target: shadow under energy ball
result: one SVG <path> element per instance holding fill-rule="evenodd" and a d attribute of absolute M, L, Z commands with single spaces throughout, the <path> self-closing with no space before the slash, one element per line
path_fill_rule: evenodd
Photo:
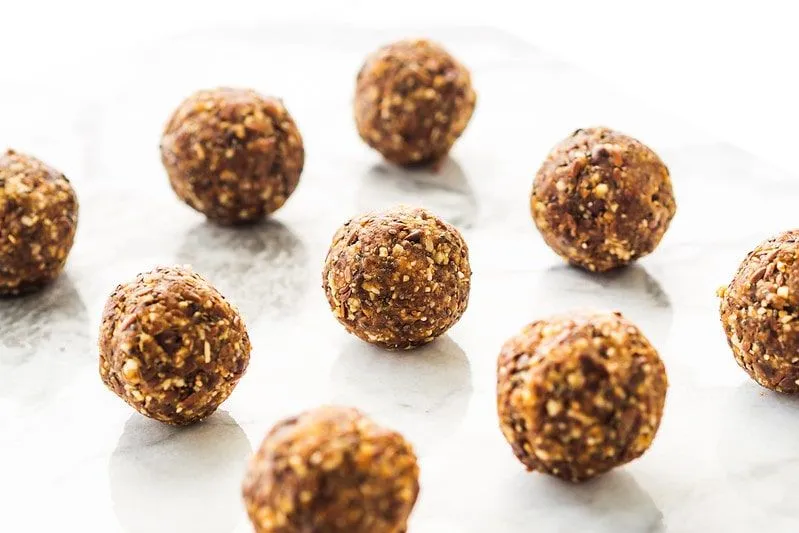
<path fill-rule="evenodd" d="M 391 207 L 402 203 L 421 206 L 430 209 L 447 222 L 461 229 L 469 229 L 473 227 L 478 217 L 478 203 L 476 195 L 459 163 L 450 156 L 441 161 L 437 168 L 423 167 L 404 168 L 382 162 L 371 167 L 366 174 L 357 196 L 358 207 L 363 211 Z"/>
<path fill-rule="evenodd" d="M 168 121 L 161 142 L 161 156 L 173 189 L 183 201 L 215 222 L 226 224 L 247 223 L 262 219 L 281 207 L 297 187 L 304 163 L 303 143 L 297 126 L 281 101 L 246 89 L 220 88 L 196 92 L 183 102 Z"/>
<path fill-rule="evenodd" d="M 241 474 L 252 450 L 244 431 L 226 412 L 218 411 L 204 423 L 186 428 L 175 428 L 163 425 L 134 414 L 127 422 L 111 457 L 108 469 L 111 495 L 114 511 L 125 533 L 232 533 L 242 520 L 238 488 L 241 482 Z"/>
<path fill-rule="evenodd" d="M 463 350 L 446 334 L 418 349 L 418 353 L 388 352 L 353 339 L 344 345 L 337 358 L 331 372 L 331 385 L 334 404 L 368 406 L 369 413 L 400 431 L 413 442 L 417 450 L 423 454 L 430 448 L 449 442 L 450 437 L 460 426 L 468 407 L 472 391 L 472 379 L 470 363 Z"/>
<path fill-rule="evenodd" d="M 728 286 L 719 290 L 721 322 L 736 361 L 758 384 L 781 393 L 799 393 L 799 316 L 796 311 L 799 304 L 799 230 L 791 230 L 760 243 L 744 260 Z"/>
<path fill-rule="evenodd" d="M 357 128 L 362 139 L 391 162 L 401 165 L 415 165 L 435 162 L 447 154 L 454 143 L 465 129 L 475 108 L 476 97 L 468 70 L 439 45 L 423 39 L 410 39 L 396 42 L 381 48 L 368 57 L 357 77 L 354 111 Z"/>
<path fill-rule="evenodd" d="M 501 430 L 519 460 L 530 470 L 539 471 L 571 481 L 584 481 L 641 456 L 649 447 L 659 427 L 664 406 L 667 386 L 666 370 L 658 354 L 638 328 L 617 313 L 580 312 L 557 316 L 533 322 L 505 343 L 498 358 L 497 403 Z"/>
<path fill-rule="evenodd" d="M 204 279 L 190 270 L 177 267 L 160 267 L 116 288 L 105 306 L 100 333 L 100 375 L 107 387 L 142 414 L 168 424 L 185 425 L 200 421 L 212 414 L 232 392 L 248 366 L 250 353 L 250 342 L 246 328 L 237 311 Z"/>
<path fill-rule="evenodd" d="M 35 158 L 12 150 L 7 150 L 0 158 L 0 296 L 13 296 L 32 292 L 39 289 L 59 276 L 63 269 L 74 240 L 78 221 L 78 201 L 72 186 L 64 175 Z"/>
<path fill-rule="evenodd" d="M 369 213 L 350 220 L 336 232 L 324 265 L 322 280 L 326 296 L 335 316 L 349 332 L 368 342 L 389 349 L 408 349 L 428 343 L 445 332 L 460 319 L 468 304 L 471 276 L 467 246 L 458 230 L 424 209 L 400 206 L 385 211 Z"/>
<path fill-rule="evenodd" d="M 7 398 L 17 401 L 23 412 L 36 409 L 44 402 L 56 396 L 59 391 L 70 383 L 73 376 L 95 362 L 92 356 L 92 343 L 88 329 L 88 317 L 86 308 L 80 294 L 68 275 L 63 275 L 40 291 L 23 298 L 0 300 L 0 401 Z M 32 423 L 38 423 L 33 419 L 28 419 Z"/>
<path fill-rule="evenodd" d="M 543 271 L 539 277 L 532 294 L 537 298 L 530 298 L 531 312 L 545 309 L 548 314 L 566 313 L 574 309 L 624 309 L 625 316 L 645 329 L 650 340 L 657 346 L 668 342 L 674 317 L 673 305 L 670 297 L 654 276 L 642 264 L 632 264 L 625 268 L 599 273 L 572 268 L 567 265 L 557 264 Z"/>
<path fill-rule="evenodd" d="M 676 211 L 676 207 L 668 169 L 652 150 L 635 139 L 607 128 L 598 127 L 578 130 L 554 147 L 536 175 L 530 203 L 533 218 L 547 245 L 568 262 L 591 271 L 605 271 L 628 264 L 652 252 L 662 239 Z"/>
<path fill-rule="evenodd" d="M 249 226 L 232 228 L 204 222 L 193 227 L 186 235 L 178 253 L 178 263 L 190 265 L 210 281 L 238 307 L 248 321 L 253 321 L 263 314 L 273 319 L 289 316 L 303 304 L 302 296 L 310 283 L 307 251 L 302 241 L 285 225 L 275 220 L 267 220 L 262 223 Z"/>

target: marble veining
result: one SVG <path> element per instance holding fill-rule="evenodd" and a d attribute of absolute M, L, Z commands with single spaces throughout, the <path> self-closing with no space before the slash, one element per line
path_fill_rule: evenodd
<path fill-rule="evenodd" d="M 555 59 L 493 29 L 409 28 L 387 31 L 255 24 L 238 28 L 201 28 L 119 53 L 119 62 L 77 74 L 73 83 L 92 88 L 61 100 L 44 127 L 11 105 L 39 92 L 22 84 L 0 102 L 0 140 L 36 154 L 71 176 L 82 202 L 78 236 L 64 276 L 40 294 L 0 302 L 0 532 L 99 531 L 110 533 L 238 533 L 251 531 L 238 494 L 246 459 L 276 420 L 322 403 L 348 403 L 403 431 L 418 449 L 423 487 L 408 533 L 632 532 L 791 532 L 799 530 L 799 400 L 760 389 L 734 364 L 719 323 L 715 288 L 727 282 L 742 258 L 760 239 L 795 226 L 799 180 L 697 130 L 600 85 Z M 653 446 L 641 459 L 580 487 L 523 471 L 498 430 L 494 394 L 496 356 L 504 340 L 533 319 L 578 307 L 619 309 L 636 322 L 662 354 L 671 381 L 663 422 Z M 253 355 L 247 374 L 221 410 L 203 424 L 180 430 L 143 418 L 103 387 L 97 372 L 96 335 L 104 302 L 115 285 L 159 264 L 190 263 L 241 308 L 252 339 Z M 461 229 L 469 245 L 474 273 L 469 308 L 460 322 L 436 342 L 412 353 L 384 353 L 349 336 L 331 315 L 321 289 L 320 267 L 336 227 L 357 213 L 398 203 L 425 205 Z M 576 128 L 603 123 L 638 137 L 660 153 L 672 171 L 679 210 L 659 249 L 633 267 L 605 275 L 590 275 L 567 267 L 546 247 L 531 222 L 528 200 L 534 172 L 551 146 Z M 172 108 L 194 89 L 222 84 L 250 86 L 283 97 L 302 131 L 308 155 L 299 189 L 270 222 L 248 228 L 219 228 L 208 223 L 173 197 L 158 158 L 159 131 Z M 365 53 L 390 39 L 424 33 L 443 41 L 473 72 L 479 105 L 467 132 L 438 170 L 403 171 L 384 163 L 358 139 L 350 113 L 354 79 Z"/>

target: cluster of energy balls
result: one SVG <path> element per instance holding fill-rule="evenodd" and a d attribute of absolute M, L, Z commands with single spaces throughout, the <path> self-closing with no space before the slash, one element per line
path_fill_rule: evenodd
<path fill-rule="evenodd" d="M 497 406 L 500 429 L 523 466 L 574 482 L 586 480 L 641 456 L 650 447 L 660 425 L 668 383 L 663 360 L 641 331 L 619 313 L 580 311 L 533 321 L 502 346 L 497 364 Z M 399 433 L 380 426 L 355 408 L 322 406 L 276 423 L 251 460 L 243 486 L 244 502 L 256 531 L 264 533 L 404 533 L 419 492 L 419 470 L 412 446 Z M 115 288 L 104 309 L 99 341 L 100 374 L 107 387 L 142 414 L 167 424 L 188 425 L 207 418 L 228 398 L 247 369 L 252 350 L 246 326 L 238 310 L 205 279 L 187 267 L 159 267 Z M 334 317 L 352 334 L 381 348 L 409 350 L 433 341 L 458 322 L 468 307 L 472 273 L 467 243 L 459 230 L 425 209 L 401 206 L 353 217 L 336 231 L 323 266 L 322 285 Z M 545 242 L 568 263 L 592 272 L 616 270 L 654 251 L 670 225 L 676 206 L 668 169 L 655 152 L 637 140 L 607 128 L 579 129 L 555 146 L 536 174 L 530 201 L 531 215 Z M 181 103 L 167 122 L 161 142 L 161 159 L 176 196 L 217 224 L 234 225 L 261 221 L 283 206 L 298 186 L 305 159 L 302 135 L 282 101 L 247 89 L 220 88 L 199 91 Z M 434 164 L 447 154 L 468 124 L 477 103 L 469 71 L 443 48 L 426 40 L 403 40 L 371 53 L 357 76 L 353 116 L 361 138 L 389 161 L 404 166 Z M 759 384 L 780 392 L 799 393 L 799 231 L 789 231 L 761 244 L 746 258 L 729 286 L 720 290 L 722 322 L 736 360 Z M 64 175 L 31 156 L 9 150 L 0 159 L 0 296 L 16 296 L 40 289 L 60 275 L 72 246 L 78 219 L 77 195 Z"/>

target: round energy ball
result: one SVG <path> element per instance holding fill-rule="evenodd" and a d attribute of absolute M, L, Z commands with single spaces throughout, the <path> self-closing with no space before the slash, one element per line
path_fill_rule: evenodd
<path fill-rule="evenodd" d="M 357 78 L 354 112 L 358 131 L 363 140 L 390 161 L 400 165 L 432 163 L 445 156 L 466 127 L 474 110 L 476 99 L 468 70 L 439 45 L 423 39 L 401 41 L 382 47 L 368 57 Z"/>
<path fill-rule="evenodd" d="M 668 168 L 652 150 L 635 139 L 609 129 L 600 127 L 578 130 L 554 147 L 536 175 L 531 197 L 532 216 L 547 245 L 568 262 L 591 271 L 605 271 L 625 265 L 652 252 L 667 230 L 676 210 Z"/>
<path fill-rule="evenodd" d="M 351 219 L 336 232 L 323 269 L 323 285 L 329 303 L 336 317 L 348 331 L 363 340 L 388 349 L 409 349 L 431 341 L 445 332 L 460 319 L 468 304 L 471 274 L 467 245 L 458 230 L 424 209 L 399 206 L 382 212 L 373 212 Z"/>
<path fill-rule="evenodd" d="M 249 223 L 262 219 L 281 207 L 297 187 L 304 163 L 304 147 L 297 126 L 280 100 L 262 96 L 254 91 L 246 89 L 219 88 L 200 91 L 187 98 L 172 115 L 165 128 L 161 143 L 161 156 L 172 186 L 179 198 L 196 210 L 205 214 L 210 220 L 223 224 Z"/>
<path fill-rule="evenodd" d="M 64 175 L 35 158 L 8 149 L 0 158 L 0 296 L 12 296 L 31 292 L 39 289 L 59 276 L 63 269 L 74 240 L 78 219 L 78 202 L 72 186 Z"/>
<path fill-rule="evenodd" d="M 659 426 L 664 406 L 667 384 L 665 368 L 657 353 L 637 327 L 617 313 L 609 314 L 581 312 L 535 321 L 505 343 L 498 358 L 497 403 L 501 429 L 516 456 L 528 468 L 574 482 L 586 480 L 639 457 L 650 446 Z"/>
<path fill-rule="evenodd" d="M 419 468 L 411 445 L 398 433 L 381 427 L 355 409 L 339 407 L 322 407 L 279 422 L 267 435 L 260 448 L 251 459 L 242 490 L 247 511 L 257 533 L 297 533 L 314 532 L 337 533 L 403 533 L 419 492 Z"/>
<path fill-rule="evenodd" d="M 790 393 L 799 393 L 799 300 L 799 229 L 785 232 L 758 245 L 742 262 L 728 287 L 719 290 L 721 320 L 729 345 L 738 364 L 760 385 L 779 392 Z"/>
<path fill-rule="evenodd" d="M 245 326 L 236 309 L 228 303 L 220 293 L 198 274 L 182 267 L 160 267 L 148 273 L 140 274 L 134 281 L 117 287 L 105 305 L 100 333 L 100 374 L 105 385 L 142 414 L 168 424 L 187 425 L 209 417 L 231 393 L 248 366 L 251 346 Z"/>

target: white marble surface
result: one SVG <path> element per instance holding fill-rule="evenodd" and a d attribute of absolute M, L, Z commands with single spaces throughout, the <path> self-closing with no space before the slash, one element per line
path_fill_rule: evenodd
<path fill-rule="evenodd" d="M 49 85 L 21 80 L 0 103 L 0 141 L 37 154 L 72 176 L 82 203 L 78 237 L 64 277 L 41 294 L 0 304 L 0 532 L 91 531 L 138 533 L 226 533 L 250 531 L 238 492 L 246 458 L 275 420 L 321 403 L 351 403 L 404 432 L 419 450 L 423 489 L 409 529 L 413 533 L 621 532 L 792 531 L 799 530 L 799 401 L 757 388 L 733 362 L 718 322 L 714 289 L 727 281 L 746 252 L 763 237 L 796 225 L 795 204 L 799 182 L 738 150 L 702 137 L 669 117 L 607 92 L 588 77 L 492 30 L 411 29 L 390 34 L 351 28 L 268 27 L 211 29 L 173 37 L 119 56 L 118 64 L 97 66 L 94 78 L 76 81 L 68 99 Z M 502 341 L 532 319 L 575 307 L 617 308 L 635 320 L 662 353 L 671 383 L 662 427 L 651 449 L 641 460 L 577 487 L 522 470 L 497 428 L 494 397 L 495 359 Z M 181 431 L 141 417 L 103 387 L 97 372 L 96 337 L 102 306 L 114 285 L 154 265 L 191 263 L 242 309 L 253 341 L 252 365 L 232 397 L 207 422 Z M 329 313 L 320 285 L 320 266 L 334 229 L 354 213 L 399 202 L 424 204 L 459 226 L 470 245 L 474 278 L 469 310 L 449 334 L 427 347 L 409 354 L 384 353 L 348 336 Z M 611 275 L 591 276 L 566 267 L 542 243 L 528 214 L 528 193 L 535 170 L 550 146 L 576 128 L 601 123 L 629 132 L 657 149 L 672 169 L 679 214 L 658 251 L 635 266 Z M 172 197 L 158 159 L 159 132 L 169 111 L 194 88 L 221 84 L 242 85 L 283 96 L 306 138 L 307 164 L 299 189 L 272 222 L 248 230 L 213 227 Z M 386 166 L 358 140 L 351 118 L 352 81 L 364 55 L 378 44 L 407 33 L 437 36 L 472 69 L 480 100 L 473 122 L 440 173 L 405 172 Z"/>

